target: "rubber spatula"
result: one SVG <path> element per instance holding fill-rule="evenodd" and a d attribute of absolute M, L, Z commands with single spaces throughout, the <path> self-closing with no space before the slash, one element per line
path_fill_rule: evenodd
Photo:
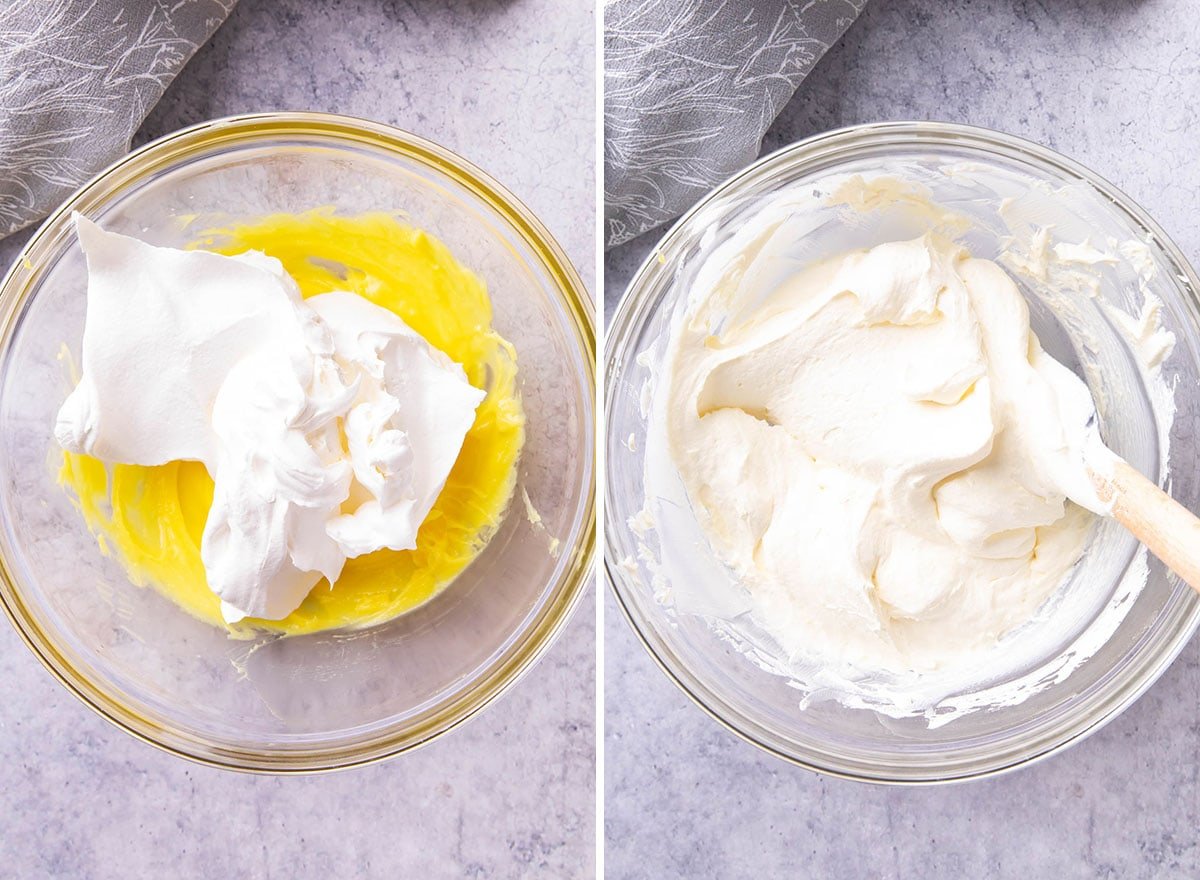
<path fill-rule="evenodd" d="M 1147 548 L 1191 587 L 1200 593 L 1200 519 L 1122 459 L 1114 456 L 1106 476 L 1088 469 L 1100 500 L 1112 506 L 1111 515 L 1144 544 Z"/>

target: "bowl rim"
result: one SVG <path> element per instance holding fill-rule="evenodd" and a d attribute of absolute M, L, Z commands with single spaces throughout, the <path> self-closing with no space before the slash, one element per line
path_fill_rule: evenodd
<path fill-rule="evenodd" d="M 70 693 L 110 723 L 154 747 L 196 763 L 232 771 L 277 775 L 316 774 L 372 764 L 425 745 L 471 719 L 513 686 L 554 643 L 588 591 L 596 542 L 596 337 L 593 298 L 561 246 L 528 207 L 483 169 L 437 143 L 394 126 L 360 118 L 329 113 L 289 111 L 239 114 L 208 120 L 159 137 L 117 159 L 80 186 L 44 220 L 16 256 L 0 283 L 0 349 L 7 349 L 16 316 L 50 242 L 50 231 L 71 210 L 100 208 L 123 187 L 122 175 L 136 171 L 141 174 L 220 144 L 235 145 L 284 135 L 321 136 L 337 142 L 362 144 L 401 156 L 446 176 L 494 210 L 531 249 L 551 279 L 582 357 L 591 438 L 589 479 L 582 496 L 577 540 L 548 597 L 523 636 L 467 691 L 429 713 L 412 727 L 387 727 L 345 745 L 296 748 L 233 748 L 217 745 L 200 736 L 171 729 L 123 704 L 120 690 L 101 687 L 71 665 L 27 610 L 8 561 L 0 556 L 0 604 L 23 642 L 45 667 Z"/>
<path fill-rule="evenodd" d="M 1087 167 L 1047 147 L 1019 137 L 980 126 L 935 121 L 905 120 L 856 124 L 809 136 L 761 157 L 714 188 L 674 222 L 651 249 L 624 290 L 605 332 L 605 378 L 620 372 L 615 353 L 627 346 L 630 334 L 640 326 L 649 307 L 644 296 L 668 254 L 685 240 L 692 220 L 720 200 L 738 197 L 740 190 L 770 172 L 836 161 L 838 152 L 863 147 L 898 146 L 958 146 L 983 152 L 999 148 L 1010 158 L 1031 159 L 1089 184 L 1125 215 L 1152 234 L 1158 247 L 1183 275 L 1194 306 L 1199 306 L 1200 278 L 1176 244 L 1136 201 Z M 619 561 L 610 530 L 619 531 L 623 524 L 613 521 L 616 505 L 610 502 L 611 487 L 606 480 L 604 504 L 605 543 L 602 560 L 607 584 L 625 619 L 652 660 L 693 703 L 735 736 L 775 757 L 820 774 L 860 782 L 909 787 L 949 784 L 998 776 L 1030 765 L 1078 743 L 1117 717 L 1157 681 L 1185 647 L 1200 625 L 1200 597 L 1173 575 L 1174 591 L 1189 606 L 1172 637 L 1125 691 L 1101 705 L 1094 716 L 1044 739 L 1026 753 L 980 767 L 934 773 L 924 770 L 915 775 L 858 772 L 829 760 L 830 754 L 799 746 L 795 754 L 752 733 L 759 725 L 726 702 L 716 689 L 692 675 L 671 651 L 665 657 L 655 645 L 658 640 L 623 593 L 633 591 Z M 615 398 L 615 384 L 606 380 L 603 408 L 604 425 L 608 425 Z"/>

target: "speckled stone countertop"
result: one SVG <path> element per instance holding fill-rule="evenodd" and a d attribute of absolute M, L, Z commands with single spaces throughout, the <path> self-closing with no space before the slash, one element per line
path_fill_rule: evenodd
<path fill-rule="evenodd" d="M 311 778 L 273 778 L 239 775 L 192 765 L 140 743 L 95 716 L 54 681 L 4 622 L 0 634 L 0 877 L 143 878 L 591 877 L 594 872 L 594 616 L 587 598 L 569 626 L 543 660 L 510 692 L 461 729 L 419 751 L 370 768 Z M 324 110 L 378 119 L 431 138 L 459 152 L 501 180 L 543 219 L 591 286 L 594 263 L 594 22 L 591 4 L 538 0 L 475 2 L 386 2 L 382 0 L 242 0 L 236 11 L 180 75 L 145 124 L 139 142 L 204 119 L 240 112 L 287 109 Z M 26 234 L 0 243 L 0 259 L 7 268 Z"/>
<path fill-rule="evenodd" d="M 729 734 L 688 701 L 652 663 L 606 595 L 606 869 L 612 878 L 720 877 L 923 878 L 1192 878 L 1200 872 L 1200 777 L 1200 644 L 1194 642 L 1156 685 L 1123 715 L 1086 741 L 1041 763 L 995 780 L 926 789 L 888 789 L 826 778 L 773 759 Z M 866 13 L 813 72 L 766 138 L 767 152 L 824 129 L 880 120 L 927 119 L 966 122 L 1003 130 L 1049 145 L 1095 170 L 1146 207 L 1196 265 L 1200 265 L 1200 168 L 1196 146 L 1200 125 L 1200 16 L 1193 0 L 872 0 Z M 657 235 L 652 232 L 608 255 L 605 304 L 610 311 Z"/>

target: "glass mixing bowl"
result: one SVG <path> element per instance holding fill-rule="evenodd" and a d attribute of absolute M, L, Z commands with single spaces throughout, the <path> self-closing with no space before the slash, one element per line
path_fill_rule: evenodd
<path fill-rule="evenodd" d="M 594 544 L 594 307 L 578 276 L 544 227 L 509 193 L 480 170 L 435 144 L 386 126 L 328 115 L 288 113 L 216 120 L 164 137 L 117 162 L 74 195 L 32 238 L 0 287 L 0 598 L 18 630 L 39 659 L 78 697 L 122 728 L 171 752 L 215 765 L 272 772 L 314 771 L 365 763 L 418 746 L 464 721 L 511 685 L 549 645 L 586 588 Z M 527 424 L 515 499 L 499 531 L 476 560 L 444 591 L 408 614 L 367 630 L 239 641 L 183 612 L 153 589 L 132 586 L 118 561 L 104 555 L 55 477 L 61 458 L 52 434 L 56 411 L 71 388 L 59 351 L 65 346 L 78 359 L 85 309 L 86 268 L 69 219 L 78 210 L 111 230 L 181 247 L 208 225 L 324 206 L 350 214 L 371 210 L 397 211 L 444 241 L 459 260 L 486 281 L 494 306 L 494 327 L 515 345 Z M 542 519 L 528 516 L 522 492 Z"/>
<path fill-rule="evenodd" d="M 656 529 L 645 533 L 647 448 L 653 473 L 679 479 L 647 433 L 647 403 L 653 398 L 666 339 L 703 259 L 740 228 L 748 216 L 782 193 L 812 193 L 795 246 L 802 262 L 921 233 L 929 226 L 899 200 L 855 209 L 817 198 L 832 177 L 893 175 L 927 190 L 932 200 L 971 221 L 963 239 L 976 256 L 996 259 L 1047 226 L 1053 242 L 1132 243 L 1129 258 L 1087 266 L 1100 290 L 1062 290 L 1056 298 L 1025 277 L 1015 276 L 1030 302 L 1033 327 L 1051 354 L 1083 373 L 1094 393 L 1121 389 L 1118 406 L 1101 407 L 1101 430 L 1108 444 L 1193 510 L 1200 509 L 1200 452 L 1193 441 L 1200 418 L 1200 332 L 1196 274 L 1158 226 L 1124 195 L 1086 169 L 1041 147 L 1004 135 L 969 127 L 928 123 L 894 123 L 853 127 L 806 140 L 759 161 L 713 192 L 674 226 L 635 275 L 610 327 L 606 376 L 606 572 L 619 604 L 655 660 L 692 699 L 731 730 L 773 754 L 816 770 L 863 780 L 912 783 L 970 778 L 1014 768 L 1075 742 L 1118 714 L 1146 689 L 1177 655 L 1200 621 L 1200 600 L 1154 559 L 1143 588 L 1144 551 L 1112 521 L 1100 521 L 1073 576 L 1040 611 L 1056 622 L 1053 647 L 1032 654 L 1020 631 L 1004 641 L 995 674 L 978 693 L 948 691 L 949 704 L 987 706 L 953 716 L 897 717 L 799 691 L 795 681 L 748 658 L 762 647 L 750 622 L 739 627 L 740 635 L 669 598 L 697 579 L 722 577 L 733 591 L 732 575 L 713 557 L 682 492 L 649 498 L 647 510 Z M 1109 319 L 1108 305 L 1136 315 L 1146 293 L 1163 301 L 1161 323 L 1177 340 L 1160 376 L 1174 388 L 1175 413 L 1138 368 L 1138 355 Z M 1102 371 L 1080 369 L 1079 344 L 1065 327 L 1084 325 L 1093 336 L 1083 344 L 1104 360 Z M 988 694 L 1011 693 L 1023 687 L 1024 700 L 992 701 Z"/>

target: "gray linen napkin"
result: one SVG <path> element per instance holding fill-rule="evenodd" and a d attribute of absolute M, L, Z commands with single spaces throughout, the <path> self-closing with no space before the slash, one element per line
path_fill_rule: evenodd
<path fill-rule="evenodd" d="M 47 214 L 84 181 L 129 149 L 131 137 L 178 71 L 230 13 L 237 0 L 1 0 L 0 5 L 0 238 Z"/>
<path fill-rule="evenodd" d="M 840 37 L 866 5 L 866 0 L 611 0 L 604 5 L 605 214 L 607 246 L 615 246 L 678 215 L 717 184 L 755 160 L 764 133 L 824 52 Z"/>

